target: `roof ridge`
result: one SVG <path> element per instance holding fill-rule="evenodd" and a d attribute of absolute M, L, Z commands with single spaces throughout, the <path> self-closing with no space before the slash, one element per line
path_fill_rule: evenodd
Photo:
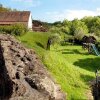
<path fill-rule="evenodd" d="M 29 18 L 31 12 L 29 11 L 9 11 L 11 12 L 5 11 L 7 12 L 0 12 L 0 24 L 4 24 L 5 22 L 5 25 L 7 21 L 7 24 L 13 22 L 11 23 L 16 22 L 28 22 Z"/>

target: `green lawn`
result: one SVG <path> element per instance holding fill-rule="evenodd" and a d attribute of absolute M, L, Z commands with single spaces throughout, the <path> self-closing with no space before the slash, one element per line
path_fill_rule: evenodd
<path fill-rule="evenodd" d="M 29 32 L 25 34 L 25 35 L 17 37 L 20 41 L 21 39 L 21 41 L 26 47 L 34 49 L 39 56 L 40 58 L 44 55 L 46 48 L 46 44 L 48 39 L 49 33 L 44 33 L 40 32 L 42 33 L 38 32 Z"/>
<path fill-rule="evenodd" d="M 49 35 L 48 33 L 42 33 L 30 32 L 20 37 L 17 38 L 22 41 L 27 47 L 32 48 L 35 50 L 40 57 L 43 62 L 47 68 L 51 73 L 54 77 L 57 83 L 59 83 L 61 85 L 63 92 L 64 90 L 67 94 L 67 99 L 70 100 L 83 100 L 83 99 L 87 100 L 87 96 L 89 88 L 89 86 L 88 82 L 94 78 L 95 77 L 95 73 L 94 73 L 96 69 L 100 67 L 100 57 L 98 57 L 94 55 L 89 55 L 87 52 L 87 50 L 84 51 L 81 46 L 68 45 L 64 46 L 52 46 L 50 51 L 48 51 L 44 48 L 46 48 L 47 39 Z"/>

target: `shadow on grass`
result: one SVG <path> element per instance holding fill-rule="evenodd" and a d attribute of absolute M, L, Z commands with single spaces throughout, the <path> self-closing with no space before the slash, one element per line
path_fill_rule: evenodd
<path fill-rule="evenodd" d="M 89 81 L 93 80 L 95 78 L 93 76 L 85 75 L 81 74 L 83 75 L 80 75 L 82 81 L 87 82 L 88 82 L 87 85 L 88 83 L 89 85 Z M 95 74 L 95 73 L 94 72 L 94 74 Z"/>
<path fill-rule="evenodd" d="M 37 45 L 44 49 L 44 47 L 40 42 L 36 42 Z"/>
<path fill-rule="evenodd" d="M 79 54 L 84 55 L 88 55 L 88 53 L 81 53 L 79 50 L 75 49 L 71 50 L 67 49 L 63 49 L 65 50 L 62 50 L 62 54 Z"/>
<path fill-rule="evenodd" d="M 27 43 L 27 41 L 22 41 L 23 43 Z"/>
<path fill-rule="evenodd" d="M 60 50 L 56 50 L 56 52 L 60 52 L 67 51 L 72 51 L 69 49 L 58 49 Z"/>
<path fill-rule="evenodd" d="M 93 58 L 81 59 L 77 60 L 79 61 L 74 62 L 74 65 L 79 66 L 81 68 L 85 69 L 89 71 L 95 72 L 96 69 L 100 69 L 100 57 L 96 57 L 98 58 Z"/>
<path fill-rule="evenodd" d="M 62 54 L 75 54 L 72 52 L 64 52 L 66 51 L 62 52 Z"/>

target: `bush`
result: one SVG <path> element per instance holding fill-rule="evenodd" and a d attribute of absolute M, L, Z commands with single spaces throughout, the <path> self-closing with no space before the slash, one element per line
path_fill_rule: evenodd
<path fill-rule="evenodd" d="M 54 34 L 49 37 L 50 39 L 51 37 L 52 44 L 59 44 L 61 40 L 61 36 L 58 34 Z"/>
<path fill-rule="evenodd" d="M 60 44 L 61 38 L 62 37 L 58 34 L 54 34 L 48 37 L 47 46 L 47 50 L 50 50 L 50 46 L 53 45 L 54 46 Z"/>
<path fill-rule="evenodd" d="M 0 32 L 3 33 L 1 32 L 11 34 L 12 30 L 12 27 L 10 26 L 0 26 Z"/>
<path fill-rule="evenodd" d="M 78 40 L 82 40 L 82 39 L 85 34 L 80 31 L 81 32 L 78 32 L 74 34 L 74 38 Z"/>
<path fill-rule="evenodd" d="M 27 32 L 27 28 L 22 24 L 16 24 L 12 26 L 12 34 L 19 35 L 21 35 Z"/>
<path fill-rule="evenodd" d="M 11 34 L 16 35 L 21 35 L 27 32 L 27 28 L 22 24 L 13 24 L 15 25 L 5 26 L 0 26 L 0 32 L 3 33 Z"/>

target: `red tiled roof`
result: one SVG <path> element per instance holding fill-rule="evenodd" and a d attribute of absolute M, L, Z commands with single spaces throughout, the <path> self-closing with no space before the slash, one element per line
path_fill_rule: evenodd
<path fill-rule="evenodd" d="M 13 11 L 9 12 L 0 12 L 0 24 L 12 24 L 17 22 L 17 23 L 21 22 L 22 23 L 28 22 L 30 14 L 30 12 L 28 11 Z"/>

